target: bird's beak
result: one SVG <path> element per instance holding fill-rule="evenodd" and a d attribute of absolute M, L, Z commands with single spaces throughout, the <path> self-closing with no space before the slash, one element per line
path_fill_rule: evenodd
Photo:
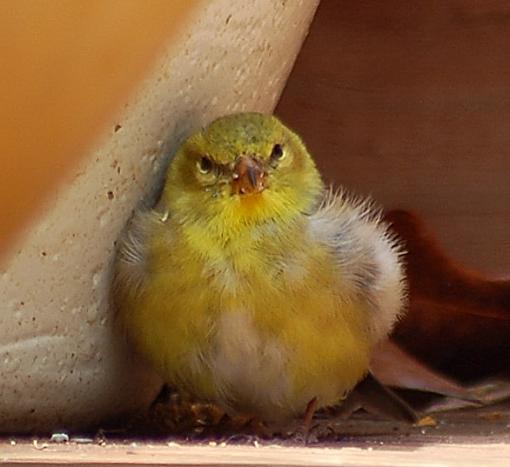
<path fill-rule="evenodd" d="M 238 157 L 235 163 L 232 178 L 233 178 L 232 182 L 233 192 L 237 194 L 244 195 L 259 193 L 265 189 L 266 175 L 262 162 L 254 157 L 242 155 Z"/>

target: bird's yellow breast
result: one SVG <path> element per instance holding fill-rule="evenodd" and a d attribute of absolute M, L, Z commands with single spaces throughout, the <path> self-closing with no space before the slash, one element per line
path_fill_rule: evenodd
<path fill-rule="evenodd" d="M 184 387 L 197 396 L 237 410 L 256 413 L 270 419 L 277 419 L 301 413 L 312 398 L 317 397 L 320 406 L 334 403 L 359 380 L 368 367 L 369 345 L 367 334 L 366 311 L 361 303 L 350 298 L 339 279 L 339 272 L 327 246 L 309 236 L 306 223 L 291 225 L 287 231 L 274 230 L 270 224 L 260 229 L 242 231 L 227 240 L 208 236 L 198 225 L 195 229 L 169 229 L 163 224 L 149 238 L 148 271 L 140 293 L 132 295 L 125 307 L 124 317 L 132 338 L 140 350 L 155 362 L 168 381 Z"/>

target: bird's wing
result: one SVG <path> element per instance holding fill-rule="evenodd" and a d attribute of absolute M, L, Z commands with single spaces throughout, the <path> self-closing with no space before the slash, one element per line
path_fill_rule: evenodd
<path fill-rule="evenodd" d="M 382 221 L 381 212 L 372 201 L 357 198 L 343 191 L 328 190 L 316 212 L 310 216 L 311 223 L 317 234 L 332 247 L 342 282 L 361 300 L 367 302 L 373 317 L 369 320 L 373 339 L 378 341 L 387 335 L 400 314 L 405 303 L 406 289 L 401 258 L 403 253 L 399 240 L 388 231 L 388 225 Z"/>
<path fill-rule="evenodd" d="M 157 226 L 166 220 L 161 213 L 155 210 L 138 210 L 133 215 L 120 237 L 117 246 L 117 251 L 114 264 L 113 291 L 114 299 L 116 307 L 122 304 L 125 300 L 138 294 L 142 288 L 144 280 L 147 276 L 149 253 L 148 249 L 150 244 L 149 237 L 154 231 Z"/>

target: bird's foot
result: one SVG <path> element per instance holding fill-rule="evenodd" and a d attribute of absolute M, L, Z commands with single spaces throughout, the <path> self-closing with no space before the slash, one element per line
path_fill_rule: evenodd
<path fill-rule="evenodd" d="M 290 439 L 298 444 L 308 444 L 316 441 L 313 431 L 314 431 L 313 418 L 317 408 L 317 398 L 313 398 L 307 405 L 303 418 L 295 424 L 293 428 L 287 431 L 287 435 L 291 438 Z"/>

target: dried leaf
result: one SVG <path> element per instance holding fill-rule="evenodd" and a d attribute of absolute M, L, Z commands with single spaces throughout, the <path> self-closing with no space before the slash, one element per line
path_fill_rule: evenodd
<path fill-rule="evenodd" d="M 409 282 L 409 311 L 403 320 L 398 324 L 392 337 L 401 347 L 417 357 L 419 361 L 449 376 L 466 380 L 478 380 L 509 369 L 510 355 L 510 281 L 488 279 L 476 272 L 467 270 L 449 258 L 416 215 L 405 211 L 391 211 L 386 217 L 393 229 L 403 240 L 407 249 L 406 270 Z"/>
<path fill-rule="evenodd" d="M 383 385 L 370 373 L 366 378 L 359 383 L 343 402 L 337 411 L 336 416 L 342 418 L 347 418 L 359 409 L 363 409 L 370 414 L 379 416 L 386 419 L 401 421 L 405 421 L 413 423 L 418 420 L 418 416 L 411 406 L 391 390 Z"/>
<path fill-rule="evenodd" d="M 371 367 L 371 371 L 380 383 L 386 386 L 403 389 L 419 390 L 457 398 L 466 400 L 477 401 L 477 398 L 466 389 L 451 379 L 432 370 L 423 364 L 403 350 L 396 344 L 390 340 L 382 342 L 372 356 Z"/>

